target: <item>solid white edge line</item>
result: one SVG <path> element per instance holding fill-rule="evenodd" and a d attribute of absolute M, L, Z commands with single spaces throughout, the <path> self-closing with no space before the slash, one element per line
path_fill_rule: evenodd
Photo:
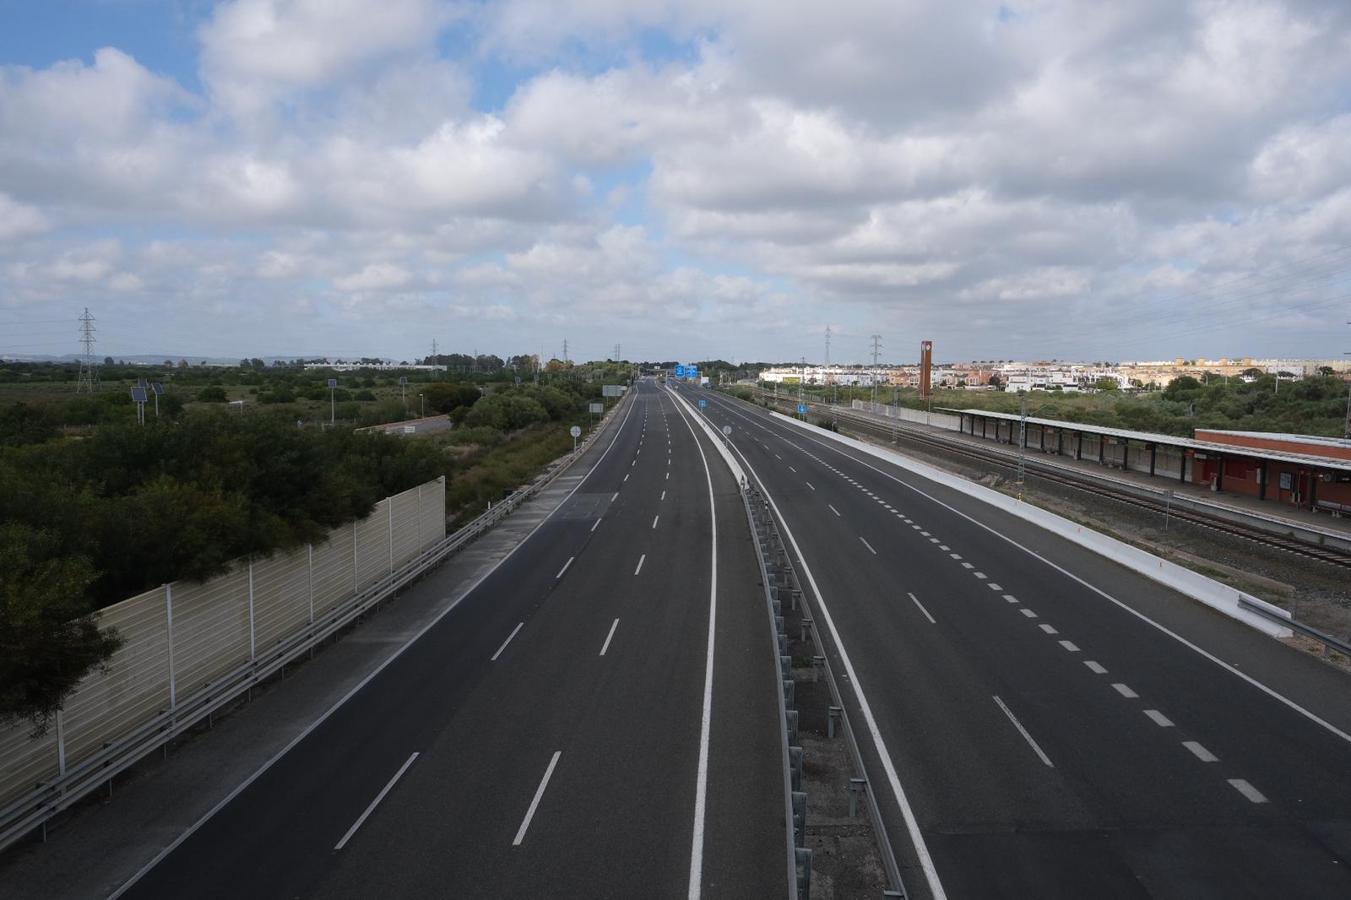
<path fill-rule="evenodd" d="M 700 453 L 707 480 L 711 527 L 711 561 L 709 614 L 703 701 L 700 730 L 700 738 L 688 894 L 689 900 L 700 900 L 702 889 L 702 869 L 707 797 L 707 778 L 711 721 L 717 603 L 717 536 L 716 505 L 711 473 L 706 454 L 689 418 L 691 414 L 681 407 L 677 407 Z"/>
<path fill-rule="evenodd" d="M 437 624 L 528 542 L 558 510 L 562 508 L 599 467 L 616 443 L 633 410 L 631 404 L 623 419 L 605 450 L 587 472 L 549 514 L 545 516 L 512 548 L 469 586 L 456 601 L 445 608 L 282 748 L 135 873 L 106 899 L 117 900 L 152 869 L 310 734 Z"/>
<path fill-rule="evenodd" d="M 1054 764 L 1030 734 L 1024 727 L 998 695 L 993 695 L 993 699 L 1025 740 L 1031 747 L 1043 763 L 1048 767 L 1054 768 Z"/>
<path fill-rule="evenodd" d="M 619 623 L 619 618 L 615 618 L 599 653 L 598 656 L 604 656 L 610 644 Z"/>
<path fill-rule="evenodd" d="M 495 653 L 490 657 L 490 661 L 496 661 L 501 654 L 512 640 L 523 627 L 524 622 L 520 622 L 512 631 L 510 634 L 499 647 Z"/>
<path fill-rule="evenodd" d="M 640 555 L 640 558 L 634 571 L 635 576 L 639 574 L 644 563 L 646 554 L 645 553 Z"/>
<path fill-rule="evenodd" d="M 410 756 L 387 783 L 332 849 L 341 851 L 348 842 L 412 764 L 419 757 L 419 752 L 413 752 Z"/>
<path fill-rule="evenodd" d="M 575 559 L 575 556 L 571 556 L 559 571 L 556 576 L 556 580 L 561 578 Z"/>
<path fill-rule="evenodd" d="M 543 796 L 558 761 L 561 756 L 561 750 L 554 752 L 530 805 L 513 840 L 512 845 L 517 846 L 521 845 L 533 817 Z"/>
<path fill-rule="evenodd" d="M 847 674 L 890 787 L 899 806 L 920 866 L 933 900 L 946 900 L 947 896 L 909 800 L 901 784 L 891 756 L 885 744 L 861 683 L 808 563 L 772 496 L 741 451 L 732 444 L 747 470 L 754 477 L 776 517 L 783 526 L 784 532 L 802 566 L 802 570 L 817 600 L 821 612 Z"/>
<path fill-rule="evenodd" d="M 935 619 L 917 598 L 914 593 L 908 593 L 909 597 L 915 605 L 932 624 L 936 624 Z"/>
<path fill-rule="evenodd" d="M 877 555 L 877 551 L 861 536 L 859 536 L 859 539 L 864 545 L 873 555 Z"/>
<path fill-rule="evenodd" d="M 1351 734 L 1221 659 L 1198 645 L 1096 586 L 994 528 L 942 501 L 925 491 L 813 437 L 809 438 L 839 454 L 904 486 L 1012 545 L 1053 569 L 1095 593 L 1206 659 L 1346 742 L 1351 744 Z M 921 479 L 927 480 L 922 474 L 910 473 Z M 785 416 L 787 422 L 795 421 Z M 1165 590 L 1176 590 L 1163 586 Z"/>

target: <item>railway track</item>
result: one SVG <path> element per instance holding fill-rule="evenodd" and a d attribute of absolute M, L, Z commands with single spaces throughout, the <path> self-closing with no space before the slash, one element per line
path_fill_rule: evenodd
<path fill-rule="evenodd" d="M 1165 502 L 1139 496 L 1086 477 L 1078 477 L 1043 466 L 1029 454 L 1024 460 L 1025 477 L 1036 478 L 1158 514 L 1176 520 L 1345 570 L 1351 570 L 1351 553 L 1330 547 L 1322 547 L 1206 516 L 1186 509 L 1168 508 Z M 939 450 L 946 457 L 959 456 L 999 469 L 1017 472 L 1017 460 L 1008 454 L 994 450 L 983 452 L 962 442 L 948 441 L 918 431 L 900 422 L 884 424 L 868 417 L 827 405 L 808 402 L 808 410 L 819 418 L 829 418 L 870 435 L 907 442 Z"/>

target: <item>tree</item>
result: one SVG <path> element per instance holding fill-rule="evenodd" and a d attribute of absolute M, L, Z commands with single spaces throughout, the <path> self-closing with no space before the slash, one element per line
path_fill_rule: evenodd
<path fill-rule="evenodd" d="M 202 388 L 198 393 L 196 398 L 199 402 L 226 403 L 227 397 L 224 388 L 219 386 L 212 385 Z"/>
<path fill-rule="evenodd" d="M 106 662 L 121 644 L 113 629 L 99 629 L 85 592 L 96 576 L 86 557 L 60 554 L 54 535 L 22 523 L 12 522 L 0 526 L 0 724 L 28 719 L 37 733 L 45 732 L 54 715 L 70 692 L 89 671 Z"/>
<path fill-rule="evenodd" d="M 1108 377 L 1100 377 L 1095 383 L 1095 389 L 1102 391 L 1115 391 L 1119 389 L 1119 385 L 1116 379 Z"/>
<path fill-rule="evenodd" d="M 1326 377 L 1331 377 L 1335 375 L 1335 370 L 1330 366 L 1323 365 L 1325 366 L 1317 366 L 1316 372 L 1319 376 Z"/>

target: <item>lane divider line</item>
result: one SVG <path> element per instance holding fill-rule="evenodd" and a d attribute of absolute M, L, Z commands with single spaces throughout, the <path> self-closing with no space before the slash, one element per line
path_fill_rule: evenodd
<path fill-rule="evenodd" d="M 512 843 L 513 846 L 519 846 L 523 841 L 526 833 L 550 780 L 561 754 L 561 750 L 554 752 L 530 805 Z"/>
<path fill-rule="evenodd" d="M 412 764 L 419 757 L 419 752 L 413 752 L 410 756 L 377 795 L 334 847 L 334 850 L 342 850 L 348 842 Z"/>
<path fill-rule="evenodd" d="M 1014 726 L 1044 764 L 1048 767 L 1054 768 L 1054 764 L 1026 729 L 998 695 L 993 695 L 993 699 Z"/>
<path fill-rule="evenodd" d="M 568 559 L 568 560 L 559 571 L 556 576 L 556 580 L 561 578 L 570 566 L 576 557 L 574 556 Z"/>
<path fill-rule="evenodd" d="M 490 661 L 496 661 L 501 654 L 512 640 L 523 627 L 524 622 L 520 622 L 513 630 L 503 643 L 499 647 L 495 653 L 490 657 Z"/>
<path fill-rule="evenodd" d="M 615 618 L 599 653 L 599 656 L 605 656 L 612 639 L 619 623 L 619 618 Z"/>
<path fill-rule="evenodd" d="M 935 619 L 917 598 L 914 593 L 908 593 L 909 597 L 922 614 L 929 620 L 931 624 L 936 624 Z"/>

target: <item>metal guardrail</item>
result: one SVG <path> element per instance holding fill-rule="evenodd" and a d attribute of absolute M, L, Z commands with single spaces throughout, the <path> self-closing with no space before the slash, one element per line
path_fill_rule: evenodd
<path fill-rule="evenodd" d="M 545 488 L 583 454 L 604 426 L 603 421 L 576 449 L 561 457 L 550 471 L 512 494 L 388 575 L 359 592 L 299 632 L 275 644 L 253 660 L 217 678 L 170 709 L 164 709 L 129 733 L 104 743 L 97 752 L 69 767 L 61 776 L 37 783 L 32 791 L 0 809 L 0 852 L 40 827 L 45 838 L 47 821 L 105 785 L 111 790 L 111 779 L 159 748 L 167 752 L 167 743 L 211 716 L 328 639 L 498 523 L 521 504 Z"/>
<path fill-rule="evenodd" d="M 796 733 L 797 711 L 792 711 L 792 722 L 790 726 L 786 684 L 792 681 L 791 660 L 784 669 L 786 637 L 783 627 L 782 602 L 771 582 L 767 559 L 773 527 L 767 522 L 758 521 L 754 509 L 753 490 L 748 483 L 743 483 L 741 493 L 755 548 L 766 605 L 775 639 L 776 667 L 780 668 L 780 677 L 785 686 L 778 693 L 778 709 L 784 782 L 789 900 L 810 895 L 811 851 L 805 847 L 806 817 L 806 794 L 793 788 L 792 751 L 791 743 Z"/>
<path fill-rule="evenodd" d="M 1347 642 L 1293 619 L 1276 614 L 1264 606 L 1252 602 L 1241 595 L 1238 600 L 1239 606 L 1246 610 L 1256 613 L 1271 621 L 1288 628 L 1295 632 L 1316 640 L 1323 644 L 1325 657 L 1332 649 L 1351 659 L 1351 643 Z"/>
<path fill-rule="evenodd" d="M 879 854 L 889 887 L 883 896 L 904 898 L 908 895 L 870 778 L 827 652 L 827 646 L 792 562 L 792 557 L 780 534 L 773 512 L 755 487 L 749 483 L 744 494 L 751 519 L 758 554 L 762 555 L 762 569 L 768 582 L 770 572 L 763 559 L 767 547 L 776 559 L 772 569 L 783 576 L 780 587 L 773 588 L 781 597 L 786 593 L 802 606 L 802 626 L 817 651 L 815 655 L 823 669 L 834 707 L 830 723 L 833 730 L 837 718 L 853 769 L 864 777 L 851 780 L 851 811 L 861 795 L 877 843 Z M 805 859 L 807 881 L 803 890 L 804 896 L 810 893 L 810 855 Z M 759 505 L 763 515 L 757 516 L 752 512 Z M 805 801 L 801 828 L 805 831 Z M 785 681 L 792 678 L 791 670 L 784 674 Z M 776 616 L 776 625 L 783 621 L 782 616 Z"/>

